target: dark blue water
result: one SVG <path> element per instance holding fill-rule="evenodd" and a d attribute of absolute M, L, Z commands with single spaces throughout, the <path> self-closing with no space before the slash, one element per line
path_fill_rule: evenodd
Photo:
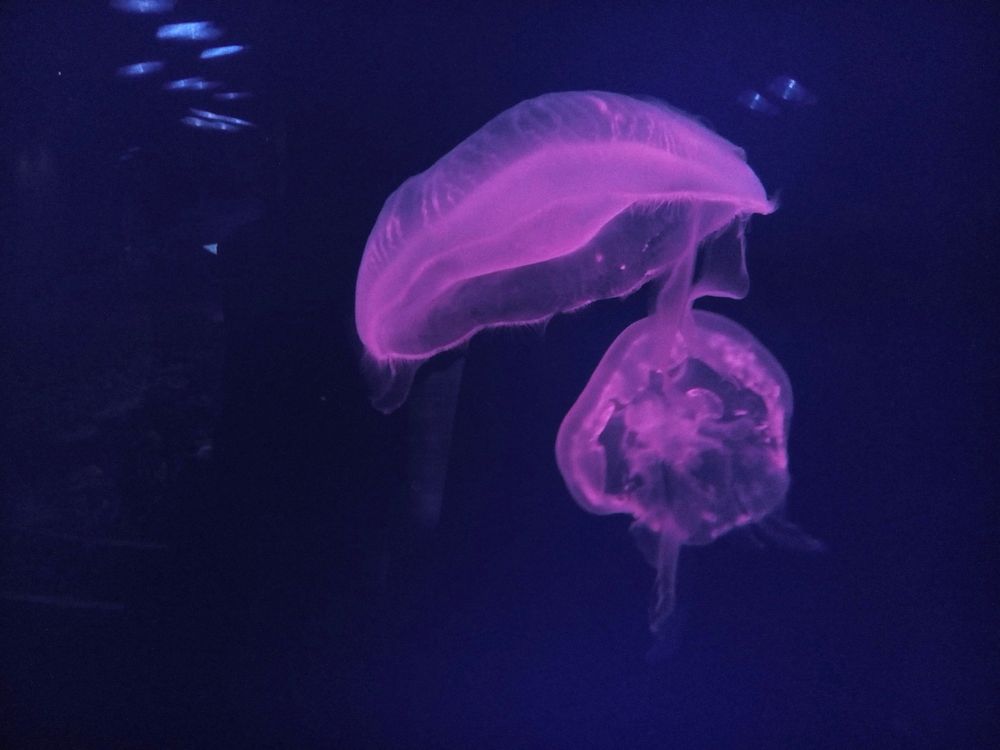
<path fill-rule="evenodd" d="M 585 748 L 988 747 L 997 717 L 996 316 L 996 15 L 973 3 L 824 3 L 764 12 L 741 4 L 369 3 L 364 10 L 320 2 L 182 2 L 164 17 L 120 13 L 103 2 L 11 2 L 0 6 L 0 298 L 3 308 L 0 570 L 0 743 L 5 747 Z M 645 299 L 600 303 L 538 331 L 503 331 L 472 340 L 458 402 L 442 516 L 436 531 L 420 533 L 406 514 L 407 413 L 384 417 L 369 407 L 352 320 L 355 275 L 368 232 L 387 194 L 503 109 L 542 92 L 591 88 L 657 97 L 698 116 L 739 146 L 782 208 L 750 224 L 750 297 L 711 305 L 753 331 L 786 368 L 797 395 L 791 442 L 790 516 L 829 546 L 820 556 L 755 546 L 737 538 L 683 553 L 675 628 L 657 645 L 645 624 L 652 574 L 632 545 L 625 518 L 588 516 L 572 502 L 553 461 L 557 427 L 611 341 L 645 311 Z M 155 40 L 160 23 L 211 20 L 224 36 L 189 47 Z M 816 99 L 795 107 L 767 92 L 775 77 L 794 76 Z M 182 123 L 191 107 L 248 121 L 233 132 Z M 164 83 L 199 76 L 225 84 L 205 91 L 165 91 Z M 234 56 L 200 61 L 196 51 L 218 43 L 249 46 Z M 163 71 L 130 79 L 115 71 L 138 61 L 163 61 Z M 746 106 L 748 89 L 771 97 L 768 112 Z M 214 101 L 220 91 L 249 91 L 251 99 Z"/>

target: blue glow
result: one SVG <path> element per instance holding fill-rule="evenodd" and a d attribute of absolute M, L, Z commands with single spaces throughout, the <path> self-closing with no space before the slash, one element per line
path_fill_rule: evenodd
<path fill-rule="evenodd" d="M 162 25 L 157 31 L 156 38 L 163 40 L 200 41 L 218 39 L 222 34 L 222 30 L 210 21 L 195 21 Z"/>
<path fill-rule="evenodd" d="M 230 45 L 226 46 L 207 48 L 200 53 L 200 59 L 209 59 L 233 55 L 239 53 L 247 48 L 243 45 Z"/>
<path fill-rule="evenodd" d="M 748 90 L 743 92 L 737 97 L 737 101 L 746 108 L 756 113 L 768 116 L 775 116 L 778 112 L 778 108 L 769 100 L 761 94 L 752 90 Z"/>
<path fill-rule="evenodd" d="M 218 255 L 218 243 L 210 243 L 202 245 L 203 249 L 207 251 L 213 255 Z"/>
<path fill-rule="evenodd" d="M 140 150 L 140 148 L 136 146 L 131 146 L 124 151 L 119 157 L 118 160 L 122 162 L 131 160 Z"/>
<path fill-rule="evenodd" d="M 191 128 L 202 130 L 208 130 L 224 132 L 238 132 L 243 127 L 222 121 L 208 119 L 195 116 L 187 116 L 180 119 L 181 123 Z"/>
<path fill-rule="evenodd" d="M 161 61 L 146 61 L 120 67 L 117 71 L 118 76 L 131 77 L 137 77 L 147 75 L 158 72 L 164 68 L 164 63 Z"/>
<path fill-rule="evenodd" d="M 251 92 L 235 91 L 228 91 L 226 92 L 220 92 L 213 95 L 213 99 L 220 101 L 230 101 L 247 99 L 252 98 L 253 94 Z"/>
<path fill-rule="evenodd" d="M 112 0 L 110 5 L 113 9 L 128 13 L 141 14 L 159 14 L 168 12 L 173 10 L 175 6 L 175 0 Z"/>
<path fill-rule="evenodd" d="M 167 82 L 164 86 L 164 90 L 180 90 L 201 91 L 215 88 L 221 85 L 219 82 L 206 80 L 201 77 L 191 77 Z"/>
<path fill-rule="evenodd" d="M 777 97 L 787 102 L 798 105 L 810 105 L 816 103 L 816 97 L 797 80 L 787 76 L 780 76 L 772 80 L 768 87 L 768 91 Z"/>
<path fill-rule="evenodd" d="M 219 114 L 199 109 L 191 108 L 190 110 L 193 115 L 202 119 L 228 123 L 240 127 L 255 127 L 252 122 L 242 119 L 226 115 Z"/>

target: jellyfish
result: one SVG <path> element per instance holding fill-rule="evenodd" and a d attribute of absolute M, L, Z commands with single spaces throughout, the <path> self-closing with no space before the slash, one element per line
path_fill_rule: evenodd
<path fill-rule="evenodd" d="M 117 71 L 118 75 L 124 77 L 137 77 L 149 75 L 158 72 L 164 68 L 164 62 L 160 61 L 144 61 L 119 67 Z"/>
<path fill-rule="evenodd" d="M 742 326 L 720 315 L 695 309 L 674 320 L 656 313 L 631 325 L 613 342 L 559 429 L 556 445 L 557 464 L 573 497 L 584 509 L 597 514 L 625 513 L 633 516 L 632 532 L 642 553 L 657 571 L 649 623 L 655 633 L 666 621 L 674 607 L 677 562 L 682 545 L 704 545 L 735 528 L 774 520 L 774 526 L 791 536 L 801 533 L 779 515 L 789 486 L 787 443 L 793 403 L 789 378 L 772 354 Z"/>
<path fill-rule="evenodd" d="M 169 12 L 173 10 L 175 5 L 175 0 L 112 0 L 110 4 L 112 8 L 126 13 L 143 14 L 160 14 Z"/>
<path fill-rule="evenodd" d="M 740 150 L 687 115 L 660 103 L 608 92 L 558 92 L 527 100 L 500 114 L 422 173 L 405 181 L 386 201 L 369 236 L 357 277 L 355 317 L 373 386 L 373 405 L 388 413 L 405 401 L 416 369 L 433 356 L 460 346 L 481 329 L 544 323 L 557 313 L 574 311 L 600 299 L 625 297 L 653 280 L 662 280 L 677 304 L 687 303 L 699 246 L 735 225 L 726 250 L 705 256 L 701 277 L 720 295 L 741 296 L 746 286 L 740 227 L 750 215 L 775 209 Z"/>
<path fill-rule="evenodd" d="M 211 21 L 191 21 L 186 22 L 166 24 L 159 27 L 156 32 L 156 39 L 187 42 L 198 41 L 209 41 L 219 38 L 224 32 Z"/>

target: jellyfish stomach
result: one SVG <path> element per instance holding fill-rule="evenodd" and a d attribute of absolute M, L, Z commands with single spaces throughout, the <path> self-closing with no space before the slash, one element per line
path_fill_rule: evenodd
<path fill-rule="evenodd" d="M 766 421 L 756 422 L 749 417 L 728 418 L 722 398 L 709 389 L 696 387 L 683 390 L 650 388 L 622 408 L 619 416 L 625 427 L 618 449 L 605 443 L 606 455 L 614 462 L 627 466 L 627 480 L 620 485 L 630 496 L 627 503 L 637 521 L 653 531 L 668 529 L 687 544 L 705 544 L 736 527 L 757 521 L 780 504 L 787 490 L 788 478 L 784 466 L 784 454 L 767 434 Z"/>

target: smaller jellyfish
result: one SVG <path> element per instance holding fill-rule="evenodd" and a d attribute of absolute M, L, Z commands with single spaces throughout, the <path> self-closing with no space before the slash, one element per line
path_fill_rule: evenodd
<path fill-rule="evenodd" d="M 597 514 L 628 513 L 635 519 L 631 528 L 640 550 L 657 571 L 649 627 L 658 633 L 674 609 L 676 568 L 681 546 L 706 544 L 735 528 L 763 521 L 782 507 L 789 484 L 786 446 L 792 407 L 792 389 L 784 370 L 767 349 L 739 324 L 719 315 L 695 309 L 673 319 L 658 312 L 630 326 L 614 341 L 559 429 L 556 446 L 558 466 L 573 497 L 585 510 Z"/>
<path fill-rule="evenodd" d="M 208 120 L 230 124 L 239 128 L 256 127 L 253 123 L 244 119 L 194 108 L 190 108 L 190 112 L 197 117 Z"/>
<path fill-rule="evenodd" d="M 797 80 L 788 76 L 780 76 L 773 79 L 768 86 L 768 91 L 773 95 L 785 102 L 795 105 L 804 106 L 815 104 L 817 98 Z"/>
<path fill-rule="evenodd" d="M 222 30 L 210 21 L 193 21 L 178 23 L 166 24 L 159 27 L 156 33 L 157 39 L 175 41 L 210 41 L 218 38 L 223 34 Z"/>
<path fill-rule="evenodd" d="M 771 117 L 777 115 L 779 111 L 777 106 L 759 92 L 752 90 L 745 90 L 737 98 L 738 103 L 747 109 L 755 113 Z"/>
<path fill-rule="evenodd" d="M 131 160 L 141 151 L 140 147 L 136 146 L 130 146 L 118 156 L 118 161 L 122 162 Z"/>
<path fill-rule="evenodd" d="M 252 98 L 252 93 L 244 91 L 227 91 L 214 94 L 212 98 L 218 101 L 230 101 L 243 100 Z"/>
<path fill-rule="evenodd" d="M 194 115 L 182 117 L 179 121 L 184 125 L 194 129 L 221 132 L 237 132 L 244 129 L 240 126 L 223 121 L 205 118 Z"/>
<path fill-rule="evenodd" d="M 199 58 L 204 60 L 230 56 L 240 53 L 247 48 L 243 45 L 227 45 L 216 47 L 206 48 L 200 53 Z"/>
<path fill-rule="evenodd" d="M 164 89 L 170 91 L 202 91 L 220 87 L 220 82 L 207 80 L 199 76 L 169 81 L 163 85 Z"/>
<path fill-rule="evenodd" d="M 175 0 L 112 0 L 110 6 L 114 9 L 122 12 L 134 14 L 161 14 L 169 12 L 173 10 L 175 5 Z"/>
<path fill-rule="evenodd" d="M 149 75 L 161 71 L 164 67 L 163 61 L 145 61 L 127 65 L 118 68 L 117 74 L 122 77 L 139 77 Z"/>

